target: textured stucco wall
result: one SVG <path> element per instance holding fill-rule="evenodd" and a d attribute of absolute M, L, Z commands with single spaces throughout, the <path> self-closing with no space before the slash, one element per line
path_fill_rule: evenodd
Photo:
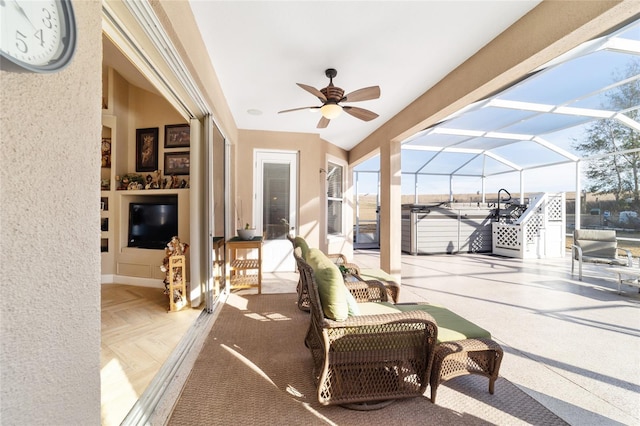
<path fill-rule="evenodd" d="M 0 305 L 0 423 L 4 425 L 96 425 L 100 423 L 100 336 L 99 167 L 101 119 L 101 2 L 96 0 L 74 1 L 78 32 L 78 48 L 72 64 L 61 72 L 47 75 L 0 72 L 0 257 L 2 264 L 2 297 Z"/>

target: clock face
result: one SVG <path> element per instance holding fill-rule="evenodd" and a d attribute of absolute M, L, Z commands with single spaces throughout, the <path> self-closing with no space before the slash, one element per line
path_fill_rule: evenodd
<path fill-rule="evenodd" d="M 58 71 L 69 63 L 75 50 L 76 39 L 75 30 L 75 20 L 70 0 L 0 0 L 1 29 L 0 38 L 0 49 L 2 69 L 14 71 L 47 72 Z"/>

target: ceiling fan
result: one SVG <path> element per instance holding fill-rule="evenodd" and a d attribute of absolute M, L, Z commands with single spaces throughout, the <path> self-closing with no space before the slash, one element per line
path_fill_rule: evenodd
<path fill-rule="evenodd" d="M 311 86 L 299 83 L 295 83 L 303 89 L 317 97 L 322 102 L 322 106 L 310 106 L 279 111 L 279 113 L 289 112 L 307 109 L 320 109 L 322 116 L 316 128 L 326 128 L 331 120 L 339 116 L 342 110 L 355 117 L 364 121 L 369 121 L 378 117 L 378 114 L 362 108 L 343 105 L 340 103 L 347 102 L 355 102 L 376 99 L 380 97 L 380 90 L 379 86 L 374 86 L 362 88 L 344 95 L 344 90 L 333 85 L 332 79 L 337 76 L 337 70 L 330 68 L 325 71 L 325 75 L 330 79 L 329 86 L 319 90 Z"/>

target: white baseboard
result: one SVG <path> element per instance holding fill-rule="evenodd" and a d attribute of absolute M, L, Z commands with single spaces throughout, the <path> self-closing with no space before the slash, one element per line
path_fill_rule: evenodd
<path fill-rule="evenodd" d="M 162 280 L 158 279 L 135 277 L 119 275 L 101 275 L 101 284 L 111 284 L 115 283 L 135 286 L 155 288 L 159 288 L 164 289 L 164 285 Z"/>
<path fill-rule="evenodd" d="M 113 274 L 110 274 L 106 275 L 101 275 L 101 284 L 112 284 L 116 281 L 114 281 L 114 276 Z"/>

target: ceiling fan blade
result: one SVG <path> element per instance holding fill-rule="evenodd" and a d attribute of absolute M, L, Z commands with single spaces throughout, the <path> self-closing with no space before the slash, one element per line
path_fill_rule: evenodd
<path fill-rule="evenodd" d="M 317 125 L 317 128 L 326 128 L 330 122 L 331 121 L 323 116 L 322 116 L 319 121 Z"/>
<path fill-rule="evenodd" d="M 369 100 L 374 99 L 378 99 L 380 96 L 380 90 L 379 86 L 371 86 L 354 91 L 348 94 L 344 97 L 342 101 L 347 102 L 355 102 Z"/>
<path fill-rule="evenodd" d="M 280 111 L 277 113 L 283 113 L 296 111 L 300 110 L 313 109 L 318 109 L 321 107 L 317 106 L 307 106 L 309 107 L 304 107 L 296 108 Z"/>
<path fill-rule="evenodd" d="M 327 100 L 326 96 L 319 90 L 311 86 L 299 83 L 296 83 L 298 86 L 312 94 L 320 99 L 320 100 L 325 101 Z"/>
<path fill-rule="evenodd" d="M 362 108 L 347 106 L 343 106 L 343 110 L 349 114 L 355 117 L 364 121 L 370 121 L 378 117 L 378 114 L 368 110 Z"/>

